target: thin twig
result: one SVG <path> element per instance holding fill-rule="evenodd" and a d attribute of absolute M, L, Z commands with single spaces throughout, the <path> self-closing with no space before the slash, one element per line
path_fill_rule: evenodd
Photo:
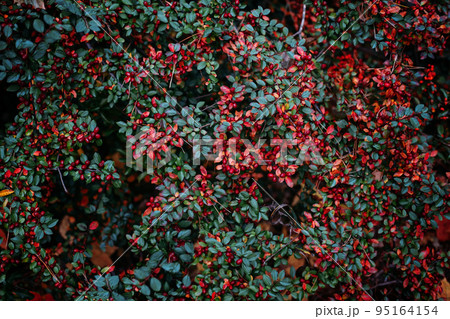
<path fill-rule="evenodd" d="M 396 26 L 389 20 L 383 17 L 383 19 L 387 22 L 395 29 L 396 29 Z"/>
<path fill-rule="evenodd" d="M 303 3 L 302 14 L 302 18 L 300 28 L 298 32 L 299 34 L 299 39 L 302 40 L 302 36 L 301 34 L 304 26 L 306 10 L 306 5 L 307 4 Z"/>
<path fill-rule="evenodd" d="M 57 280 L 59 284 L 60 282 L 60 281 L 56 275 L 54 273 L 48 266 L 40 257 L 38 254 L 35 254 L 36 258 L 37 256 L 38 258 L 41 262 L 41 264 L 42 262 L 48 271 L 49 271 L 53 278 Z"/>
<path fill-rule="evenodd" d="M 312 240 L 316 246 L 318 248 L 324 253 L 342 270 L 348 275 L 351 280 L 355 282 L 358 287 L 362 290 L 374 301 L 376 300 L 366 291 L 360 282 L 356 281 L 348 271 L 333 258 L 330 254 L 315 238 L 310 235 L 309 235 Z M 276 203 L 280 205 L 267 190 L 265 190 L 253 177 L 252 179 L 259 187 L 262 190 Z M 297 225 L 301 230 L 305 231 L 305 230 L 300 223 L 299 223 L 293 219 Z M 284 212 L 285 214 L 289 216 L 289 214 L 282 208 L 281 208 Z"/>
<path fill-rule="evenodd" d="M 61 182 L 63 187 L 66 194 L 70 194 L 69 193 L 67 189 L 63 180 L 63 178 L 60 170 L 58 166 L 57 168 L 57 172 L 58 171 Z"/>
<path fill-rule="evenodd" d="M 217 102 L 215 102 L 215 103 L 209 106 L 208 106 L 201 110 L 202 112 L 213 107 L 217 104 L 219 103 Z"/>
<path fill-rule="evenodd" d="M 7 249 L 8 245 L 10 233 L 10 230 L 8 228 L 8 231 L 6 240 L 5 244 L 7 245 L 5 246 Z"/>
<path fill-rule="evenodd" d="M 266 259 L 263 261 L 263 265 L 264 265 L 272 258 L 276 255 L 282 250 L 288 246 L 293 242 L 295 238 L 292 238 L 289 242 L 283 245 L 281 245 L 279 249 L 273 253 Z"/>
<path fill-rule="evenodd" d="M 399 283 L 401 282 L 398 280 L 392 280 L 394 281 L 390 281 L 378 284 L 374 286 L 369 288 L 369 290 L 370 290 L 380 287 L 389 285 Z"/>
<path fill-rule="evenodd" d="M 222 213 L 219 212 L 219 211 L 215 206 L 214 204 L 213 207 L 217 212 L 222 220 L 220 221 L 220 220 L 218 221 L 222 222 L 224 221 L 224 217 L 223 217 Z"/>
<path fill-rule="evenodd" d="M 299 29 L 295 34 L 294 32 L 293 37 L 296 37 L 298 34 L 299 36 L 300 41 L 302 38 L 301 33 L 303 29 L 305 20 L 306 10 L 306 4 L 303 4 L 302 15 L 302 19 L 301 24 Z"/>
<path fill-rule="evenodd" d="M 169 85 L 169 89 L 171 88 L 172 82 L 174 76 L 175 68 L 177 63 L 174 63 L 173 70 L 172 68 L 172 73 Z"/>

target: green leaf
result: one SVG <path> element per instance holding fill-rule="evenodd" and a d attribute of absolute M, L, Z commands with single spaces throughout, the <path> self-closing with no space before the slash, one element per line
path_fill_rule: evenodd
<path fill-rule="evenodd" d="M 310 114 L 314 111 L 310 108 L 305 108 L 307 107 L 303 108 L 303 112 L 306 114 Z"/>
<path fill-rule="evenodd" d="M 16 42 L 16 48 L 19 49 L 28 49 L 33 48 L 35 44 L 32 41 L 23 39 L 18 39 Z"/>
<path fill-rule="evenodd" d="M 76 32 L 83 33 L 87 30 L 86 24 L 84 20 L 81 17 L 80 20 L 79 18 L 75 27 Z"/>
<path fill-rule="evenodd" d="M 346 127 L 348 123 L 347 122 L 346 120 L 338 120 L 340 121 L 336 121 L 336 125 L 340 128 L 342 129 L 342 128 Z"/>
<path fill-rule="evenodd" d="M 50 44 L 59 41 L 61 38 L 61 36 L 59 32 L 55 30 L 52 30 L 48 32 L 45 38 L 45 41 Z"/>
<path fill-rule="evenodd" d="M 267 99 L 264 97 L 258 97 L 257 100 L 260 104 L 265 104 L 267 103 Z"/>
<path fill-rule="evenodd" d="M 196 17 L 196 16 L 195 12 L 191 12 L 187 14 L 186 15 L 186 21 L 187 23 L 191 23 L 195 21 Z"/>
<path fill-rule="evenodd" d="M 420 122 L 416 119 L 418 118 L 413 117 L 411 119 L 410 117 L 410 122 L 413 128 L 419 128 L 420 126 Z"/>
<path fill-rule="evenodd" d="M 136 279 L 141 280 L 145 279 L 148 275 L 149 277 L 150 272 L 149 270 L 143 267 L 144 268 L 137 268 L 134 270 L 134 274 L 136 278 Z"/>
<path fill-rule="evenodd" d="M 78 223 L 77 226 L 80 231 L 86 231 L 87 229 L 87 225 L 84 223 Z"/>
<path fill-rule="evenodd" d="M 147 296 L 150 295 L 150 288 L 146 285 L 142 285 L 140 288 L 140 290 L 142 294 Z"/>
<path fill-rule="evenodd" d="M 157 292 L 161 290 L 161 283 L 158 279 L 153 277 L 153 278 L 150 279 L 150 285 L 151 289 Z"/>
<path fill-rule="evenodd" d="M 206 66 L 207 62 L 206 61 L 202 61 L 197 65 L 197 69 L 200 70 L 204 69 Z"/>
<path fill-rule="evenodd" d="M 182 281 L 184 286 L 189 287 L 191 285 L 191 281 L 189 275 L 186 275 L 183 279 Z"/>
<path fill-rule="evenodd" d="M 168 23 L 168 20 L 166 16 L 164 11 L 159 11 L 157 14 L 158 20 L 159 20 L 164 23 Z"/>
<path fill-rule="evenodd" d="M 249 31 L 254 32 L 254 28 L 249 24 L 248 24 L 244 27 Z"/>
<path fill-rule="evenodd" d="M 263 281 L 266 286 L 270 286 L 272 284 L 272 280 L 271 279 L 268 275 L 264 274 L 263 277 Z"/>
<path fill-rule="evenodd" d="M 54 21 L 54 18 L 51 16 L 47 14 L 45 14 L 43 18 L 46 24 L 47 23 L 48 25 L 52 25 Z"/>
<path fill-rule="evenodd" d="M 37 32 L 42 33 L 44 32 L 45 28 L 43 21 L 39 19 L 35 19 L 33 22 L 33 27 Z"/>
<path fill-rule="evenodd" d="M 302 94 L 302 98 L 307 98 L 311 95 L 311 91 L 307 90 L 308 91 L 304 91 Z"/>
<path fill-rule="evenodd" d="M 415 112 L 417 113 L 421 113 L 425 107 L 424 106 L 423 104 L 418 104 L 415 108 Z"/>
<path fill-rule="evenodd" d="M 265 96 L 267 100 L 267 101 L 271 102 L 275 101 L 275 97 L 271 95 L 266 95 L 268 96 Z"/>
<path fill-rule="evenodd" d="M 252 197 L 250 200 L 250 204 L 254 209 L 258 209 L 258 204 L 256 200 Z"/>
<path fill-rule="evenodd" d="M 12 33 L 12 28 L 8 25 L 3 28 L 3 32 L 6 37 L 7 38 L 11 37 Z"/>

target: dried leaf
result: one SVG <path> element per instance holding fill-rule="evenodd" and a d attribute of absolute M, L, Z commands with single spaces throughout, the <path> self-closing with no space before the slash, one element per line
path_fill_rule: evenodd
<path fill-rule="evenodd" d="M 69 230 L 70 226 L 70 217 L 67 215 L 65 215 L 62 219 L 59 226 L 59 232 L 61 236 L 65 239 L 67 239 L 67 231 Z"/>
<path fill-rule="evenodd" d="M 102 267 L 106 267 L 112 265 L 113 261 L 110 257 L 118 248 L 116 247 L 106 246 L 105 251 L 102 251 L 98 243 L 94 243 L 92 247 L 92 257 L 91 259 L 92 263 L 98 266 Z"/>
<path fill-rule="evenodd" d="M 376 181 L 381 181 L 383 177 L 383 173 L 381 171 L 377 170 L 373 171 L 372 173 Z"/>

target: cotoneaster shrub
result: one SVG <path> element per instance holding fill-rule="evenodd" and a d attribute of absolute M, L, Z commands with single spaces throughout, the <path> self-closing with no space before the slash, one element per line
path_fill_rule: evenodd
<path fill-rule="evenodd" d="M 355 300 L 438 299 L 449 256 L 426 237 L 449 212 L 448 159 L 449 154 L 448 99 L 448 51 L 444 51 L 450 28 L 448 1 L 431 1 L 273 1 L 263 8 L 256 2 L 210 0 L 173 2 L 129 0 L 102 1 L 48 0 L 31 5 L 2 1 L 0 20 L 0 81 L 17 96 L 17 114 L 5 127 L 0 148 L 1 216 L 0 295 L 3 300 L 36 298 L 106 300 L 255 300 L 348 299 Z M 140 144 L 132 146 L 135 161 L 150 155 L 155 161 L 154 172 L 149 175 L 125 164 L 126 141 L 141 133 L 153 144 L 151 152 Z M 316 146 L 315 151 L 324 161 L 318 164 L 311 159 L 295 164 L 305 142 Z M 289 145 L 287 164 L 279 160 L 280 146 L 268 142 L 282 139 L 299 141 L 299 145 Z M 93 261 L 98 249 L 113 249 L 111 268 Z M 218 145 L 197 145 L 196 140 L 221 140 L 224 146 L 217 161 L 207 160 L 206 155 L 218 150 Z M 200 165 L 193 165 L 193 155 L 201 151 Z M 247 140 L 253 144 L 259 152 L 249 152 Z M 160 163 L 171 152 L 169 163 Z"/>

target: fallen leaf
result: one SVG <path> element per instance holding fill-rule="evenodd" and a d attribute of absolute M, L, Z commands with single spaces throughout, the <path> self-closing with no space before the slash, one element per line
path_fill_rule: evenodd
<path fill-rule="evenodd" d="M 442 298 L 447 301 L 449 301 L 450 299 L 450 285 L 448 281 L 444 278 L 444 280 L 442 282 L 443 290 L 441 294 L 440 293 L 440 298 Z"/>
<path fill-rule="evenodd" d="M 34 8 L 38 8 L 45 9 L 45 5 L 43 0 L 14 0 L 14 3 L 18 5 L 21 5 L 23 3 L 27 4 L 31 4 Z"/>
<path fill-rule="evenodd" d="M 104 267 L 111 266 L 113 262 L 111 258 L 110 257 L 118 248 L 116 247 L 106 246 L 105 251 L 102 251 L 98 243 L 94 243 L 92 247 L 92 257 L 91 259 L 92 263 L 103 268 Z"/>
<path fill-rule="evenodd" d="M 59 226 L 59 232 L 61 236 L 65 239 L 67 239 L 67 231 L 69 230 L 70 224 L 70 217 L 67 215 L 65 215 L 62 219 Z"/>
<path fill-rule="evenodd" d="M 450 220 L 447 220 L 444 216 L 443 220 L 439 220 L 436 216 L 435 220 L 438 226 L 437 228 L 436 235 L 439 241 L 444 242 L 450 240 Z"/>
<path fill-rule="evenodd" d="M 383 173 L 381 171 L 377 170 L 373 171 L 372 173 L 376 181 L 381 181 L 383 176 Z"/>

